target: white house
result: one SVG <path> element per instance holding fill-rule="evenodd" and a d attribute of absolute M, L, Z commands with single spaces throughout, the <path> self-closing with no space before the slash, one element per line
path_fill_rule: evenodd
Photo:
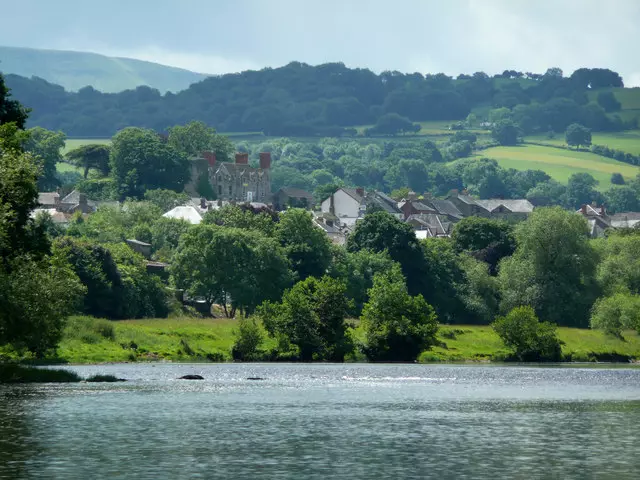
<path fill-rule="evenodd" d="M 330 213 L 339 219 L 340 223 L 348 225 L 354 225 L 357 219 L 362 217 L 366 211 L 366 207 L 364 201 L 364 189 L 359 188 L 355 189 L 344 188 L 340 188 L 325 200 L 321 203 L 321 209 L 323 213 Z"/>

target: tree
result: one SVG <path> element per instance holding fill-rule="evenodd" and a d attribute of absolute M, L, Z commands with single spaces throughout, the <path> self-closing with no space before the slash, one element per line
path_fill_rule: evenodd
<path fill-rule="evenodd" d="M 229 162 L 233 160 L 233 156 L 235 148 L 229 137 L 217 134 L 215 129 L 207 126 L 205 123 L 198 121 L 193 121 L 183 126 L 179 125 L 169 128 L 168 143 L 177 151 L 188 157 L 195 157 L 199 156 L 204 152 L 211 152 L 215 153 L 217 161 Z"/>
<path fill-rule="evenodd" d="M 610 236 L 599 244 L 602 259 L 598 266 L 597 279 L 602 288 L 604 295 L 610 296 L 618 292 L 630 293 L 634 295 L 640 295 L 640 235 L 624 235 L 617 233 Z"/>
<path fill-rule="evenodd" d="M 87 145 L 83 145 L 68 152 L 65 156 L 66 160 L 75 165 L 84 169 L 84 178 L 86 179 L 91 168 L 99 171 L 101 175 L 106 176 L 110 173 L 110 168 L 109 162 L 110 148 L 108 145 L 98 144 L 89 144 Z"/>
<path fill-rule="evenodd" d="M 517 360 L 522 361 L 559 361 L 561 357 L 561 345 L 556 334 L 556 326 L 548 322 L 540 322 L 532 308 L 527 306 L 513 308 L 505 317 L 497 318 L 492 327 L 507 347 L 511 349 Z"/>
<path fill-rule="evenodd" d="M 547 321 L 567 326 L 586 326 L 588 314 L 597 292 L 595 273 L 598 257 L 589 240 L 586 220 L 581 216 L 565 211 L 558 207 L 536 209 L 527 220 L 516 227 L 517 249 L 513 256 L 501 262 L 499 271 L 502 299 L 501 309 L 506 312 L 517 306 L 529 305 L 534 308 L 539 317 Z"/>
<path fill-rule="evenodd" d="M 426 265 L 422 249 L 411 226 L 384 212 L 376 212 L 365 216 L 357 225 L 354 231 L 347 239 L 347 251 L 356 252 L 362 250 L 369 250 L 375 252 L 387 252 L 391 259 L 399 263 L 403 274 L 407 280 L 408 291 L 412 295 L 426 292 L 428 288 L 428 278 L 426 278 Z"/>
<path fill-rule="evenodd" d="M 436 343 L 437 323 L 437 318 L 433 309 L 424 299 L 421 295 L 413 297 L 409 295 L 400 270 L 396 268 L 388 272 L 374 275 L 374 284 L 369 293 L 369 301 L 365 304 L 361 319 L 365 332 L 365 339 L 363 350 L 369 360 L 376 361 L 415 361 L 420 353 Z"/>
<path fill-rule="evenodd" d="M 250 318 L 241 318 L 238 322 L 238 329 L 235 333 L 236 339 L 232 348 L 232 356 L 234 360 L 247 361 L 252 361 L 259 360 L 262 353 L 260 348 L 264 340 L 264 334 L 262 325 L 258 322 L 256 317 Z"/>
<path fill-rule="evenodd" d="M 11 123 L 14 123 L 17 128 L 21 130 L 24 129 L 28 115 L 28 110 L 24 108 L 22 104 L 16 100 L 11 99 L 10 89 L 6 86 L 4 77 L 0 72 L 0 125 Z"/>
<path fill-rule="evenodd" d="M 207 224 L 258 231 L 267 236 L 273 236 L 275 231 L 278 219 L 278 215 L 270 211 L 255 211 L 250 206 L 240 205 L 232 205 L 228 204 L 218 209 L 208 211 L 203 218 L 203 223 Z"/>
<path fill-rule="evenodd" d="M 369 128 L 365 131 L 365 134 L 370 135 L 394 135 L 408 133 L 417 133 L 422 127 L 418 124 L 414 124 L 407 118 L 395 113 L 388 113 L 381 116 L 373 127 Z"/>
<path fill-rule="evenodd" d="M 188 161 L 184 155 L 165 142 L 154 131 L 135 127 L 129 127 L 120 131 L 113 137 L 110 155 L 110 163 L 112 170 L 112 174 L 118 185 L 119 192 L 122 197 L 141 198 L 146 190 L 162 188 L 181 191 L 189 175 Z"/>
<path fill-rule="evenodd" d="M 178 288 L 182 288 L 193 298 L 202 298 L 209 306 L 215 303 L 220 303 L 228 317 L 233 317 L 238 308 L 245 313 L 251 313 L 262 301 L 279 299 L 284 289 L 290 284 L 292 279 L 285 253 L 276 242 L 254 231 L 200 224 L 193 227 L 182 236 L 179 246 L 174 255 L 171 271 L 173 282 Z"/>
<path fill-rule="evenodd" d="M 610 180 L 612 184 L 617 185 L 623 185 L 626 183 L 624 178 L 622 174 L 618 172 L 611 174 L 611 178 Z"/>
<path fill-rule="evenodd" d="M 618 101 L 613 92 L 607 91 L 609 92 L 600 92 L 597 97 L 597 102 L 606 112 L 610 112 L 619 111 L 621 108 L 621 103 Z"/>
<path fill-rule="evenodd" d="M 455 250 L 459 252 L 469 252 L 476 258 L 489 264 L 490 271 L 494 276 L 497 272 L 498 262 L 504 257 L 512 255 L 516 247 L 516 243 L 512 226 L 503 221 L 478 217 L 466 217 L 456 224 L 451 235 Z"/>
<path fill-rule="evenodd" d="M 292 268 L 297 274 L 299 279 L 303 280 L 310 276 L 321 277 L 326 273 L 331 261 L 331 254 L 330 241 L 323 230 L 315 226 L 311 214 L 303 209 L 292 208 L 281 214 L 279 222 L 274 233 L 275 237 L 280 243 L 291 263 Z"/>
<path fill-rule="evenodd" d="M 494 124 L 491 129 L 491 136 L 501 145 L 507 146 L 516 145 L 520 140 L 521 132 L 517 125 L 510 120 L 504 119 L 506 120 L 501 120 Z"/>
<path fill-rule="evenodd" d="M 591 145 L 591 130 L 578 123 L 573 123 L 567 127 L 565 134 L 565 138 L 566 142 L 569 146 L 575 146 L 578 150 L 582 144 L 582 146 L 587 146 Z"/>
<path fill-rule="evenodd" d="M 573 174 L 569 177 L 566 191 L 566 195 L 569 208 L 580 208 L 581 205 L 590 204 L 594 202 L 598 204 L 602 202 L 602 196 L 600 192 L 595 189 L 598 182 L 594 177 L 587 173 L 582 172 Z"/>
<path fill-rule="evenodd" d="M 590 324 L 592 328 L 604 330 L 607 333 L 615 336 L 621 338 L 623 329 L 634 329 L 640 333 L 640 296 L 623 292 L 619 292 L 610 296 L 599 298 L 593 306 Z"/>
<path fill-rule="evenodd" d="M 267 330 L 272 337 L 284 336 L 289 342 L 297 347 L 299 356 L 302 361 L 320 360 L 324 359 L 335 362 L 343 362 L 345 354 L 351 351 L 353 347 L 344 321 L 349 309 L 349 301 L 346 296 L 346 286 L 339 280 L 325 276 L 320 279 L 309 277 L 285 292 L 279 304 L 268 303 L 261 307 L 260 312 Z"/>
<path fill-rule="evenodd" d="M 145 191 L 143 199 L 158 207 L 163 212 L 167 212 L 178 206 L 186 204 L 189 200 L 189 196 L 185 193 L 179 193 L 172 190 L 164 189 L 154 189 Z"/>
<path fill-rule="evenodd" d="M 614 187 L 604 193 L 605 202 L 607 206 L 607 210 L 612 214 L 620 212 L 634 212 L 640 210 L 640 200 L 637 192 L 634 188 L 624 185 L 622 186 Z"/>
<path fill-rule="evenodd" d="M 50 190 L 58 186 L 58 182 L 56 178 L 56 164 L 62 160 L 61 150 L 64 148 L 66 136 L 63 132 L 53 132 L 40 127 L 35 127 L 26 131 L 29 135 L 25 146 L 25 150 L 31 153 L 40 161 L 41 167 L 41 176 L 38 181 L 38 185 L 41 190 Z"/>

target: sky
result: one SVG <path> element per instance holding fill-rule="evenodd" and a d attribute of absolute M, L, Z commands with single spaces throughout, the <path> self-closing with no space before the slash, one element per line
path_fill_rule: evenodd
<path fill-rule="evenodd" d="M 640 86 L 640 66 L 636 52 L 640 39 L 640 0 L 391 0 L 19 0 L 0 0 L 0 45 L 85 51 L 140 59 L 212 74 L 281 66 L 293 61 L 315 64 L 340 61 L 351 67 L 364 67 L 374 71 L 395 70 L 407 72 L 459 74 L 483 71 L 492 74 L 508 69 L 543 73 L 549 67 L 561 67 L 566 76 L 579 67 L 609 67 L 622 75 L 627 86 Z"/>

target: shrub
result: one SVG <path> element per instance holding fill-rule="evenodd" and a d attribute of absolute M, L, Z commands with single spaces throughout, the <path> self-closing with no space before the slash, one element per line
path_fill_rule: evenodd
<path fill-rule="evenodd" d="M 591 328 L 600 329 L 617 337 L 621 337 L 621 333 L 623 329 L 635 329 L 640 333 L 640 296 L 626 293 L 616 293 L 616 294 L 598 299 L 594 305 L 592 310 L 591 321 Z"/>
<path fill-rule="evenodd" d="M 98 319 L 87 316 L 74 316 L 69 318 L 65 331 L 65 337 L 78 339 L 84 343 L 94 344 L 104 340 L 115 341 L 115 330 L 112 322 L 104 319 Z"/>
<path fill-rule="evenodd" d="M 492 327 L 508 348 L 512 349 L 515 357 L 520 361 L 559 361 L 561 357 L 561 344 L 556 334 L 556 326 L 548 322 L 539 322 L 534 310 L 529 306 L 515 307 L 504 317 L 497 318 Z"/>
<path fill-rule="evenodd" d="M 243 319 L 238 320 L 238 329 L 235 333 L 236 339 L 232 349 L 232 356 L 234 360 L 247 361 L 253 361 L 261 359 L 261 348 L 264 338 L 263 330 L 261 324 L 255 318 Z"/>
<path fill-rule="evenodd" d="M 0 383 L 61 383 L 78 382 L 82 380 L 76 373 L 66 370 L 62 370 L 28 367 L 12 364 L 0 364 Z"/>
<path fill-rule="evenodd" d="M 624 178 L 621 173 L 613 173 L 611 176 L 611 183 L 617 185 L 621 185 L 625 184 L 625 182 Z"/>
<path fill-rule="evenodd" d="M 369 301 L 365 304 L 361 318 L 364 325 L 365 335 L 365 342 L 362 349 L 369 360 L 378 361 L 415 361 L 420 353 L 436 343 L 437 323 L 437 318 L 433 309 L 424 299 L 421 295 L 413 297 L 408 294 L 406 285 L 398 267 L 389 272 L 375 275 L 373 288 L 369 292 Z"/>

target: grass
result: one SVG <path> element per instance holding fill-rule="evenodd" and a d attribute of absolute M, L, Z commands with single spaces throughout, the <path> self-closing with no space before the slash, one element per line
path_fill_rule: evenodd
<path fill-rule="evenodd" d="M 29 367 L 13 364 L 0 364 L 0 384 L 5 383 L 65 383 L 80 382 L 82 379 L 76 374 L 70 371 Z"/>
<path fill-rule="evenodd" d="M 479 158 L 485 157 L 495 159 L 503 168 L 543 170 L 553 178 L 565 184 L 572 173 L 585 172 L 590 174 L 599 181 L 599 189 L 607 190 L 611 185 L 610 178 L 612 173 L 619 172 L 627 179 L 633 179 L 640 171 L 639 167 L 631 165 L 591 153 L 587 152 L 560 149 L 549 146 L 529 145 L 522 145 L 510 147 L 494 147 L 478 152 L 475 156 Z"/>
<path fill-rule="evenodd" d="M 634 110 L 640 110 L 640 88 L 637 87 L 633 88 L 609 87 L 611 88 L 604 88 L 595 90 L 588 93 L 589 101 L 597 101 L 597 97 L 599 93 L 609 91 L 613 92 L 616 98 L 621 104 L 621 111 Z M 619 113 L 618 111 L 613 113 Z"/>
<path fill-rule="evenodd" d="M 629 131 L 608 133 L 592 133 L 592 144 L 602 145 L 636 155 L 640 155 L 640 130 L 633 130 Z M 524 141 L 532 141 L 558 146 L 567 146 L 563 135 L 559 135 L 553 139 L 549 139 L 544 135 L 526 137 Z"/>
<path fill-rule="evenodd" d="M 80 364 L 145 361 L 211 361 L 218 362 L 231 360 L 231 348 L 235 340 L 234 332 L 237 328 L 237 320 L 223 318 L 207 319 L 188 317 L 116 321 L 112 322 L 84 316 L 77 316 L 71 318 L 64 332 L 64 337 L 60 345 L 57 358 L 48 359 L 49 363 L 57 362 Z M 418 359 L 422 362 L 502 361 L 509 353 L 490 326 L 446 326 L 441 327 L 438 337 L 441 345 L 425 352 Z M 632 331 L 624 332 L 624 341 L 596 330 L 568 328 L 559 328 L 559 338 L 564 341 L 563 354 L 567 360 L 584 361 L 625 357 L 640 359 L 640 335 Z M 354 332 L 355 341 L 364 339 L 362 328 L 358 327 Z M 271 350 L 275 345 L 275 341 L 267 338 L 263 350 Z M 357 353 L 349 357 L 351 361 L 366 361 L 362 355 Z"/>
<path fill-rule="evenodd" d="M 418 360 L 422 362 L 489 361 L 499 361 L 505 358 L 509 352 L 504 346 L 497 335 L 490 326 L 442 326 L 439 332 L 439 338 L 441 345 L 423 353 Z M 640 335 L 632 330 L 624 332 L 622 340 L 596 330 L 560 327 L 558 331 L 558 336 L 564 343 L 562 350 L 565 359 L 575 361 L 594 361 L 600 359 L 627 357 L 640 359 Z"/>
<path fill-rule="evenodd" d="M 81 146 L 91 144 L 103 144 L 107 145 L 111 143 L 111 139 L 99 138 L 81 138 L 83 139 L 75 138 L 67 138 L 65 142 L 65 146 L 62 152 L 63 155 L 72 150 Z"/>

